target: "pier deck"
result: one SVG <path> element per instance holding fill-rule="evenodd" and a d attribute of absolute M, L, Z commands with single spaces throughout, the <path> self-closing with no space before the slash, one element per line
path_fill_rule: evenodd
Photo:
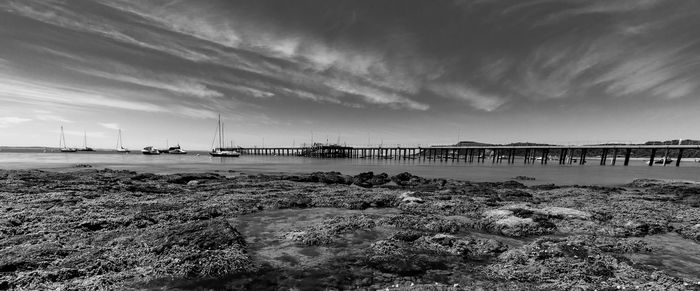
<path fill-rule="evenodd" d="M 583 145 L 577 146 L 551 145 L 516 146 L 500 145 L 481 145 L 477 146 L 442 146 L 420 147 L 356 147 L 338 146 L 306 147 L 238 148 L 243 155 L 300 156 L 324 158 L 398 159 L 428 161 L 454 161 L 470 163 L 484 163 L 489 160 L 493 163 L 503 163 L 514 164 L 517 158 L 526 164 L 531 163 L 547 164 L 553 162 L 560 164 L 585 164 L 590 160 L 597 160 L 600 165 L 616 165 L 621 158 L 623 166 L 628 166 L 633 153 L 635 157 L 641 157 L 648 158 L 648 166 L 674 164 L 679 167 L 685 153 L 691 150 L 700 151 L 700 145 Z"/>

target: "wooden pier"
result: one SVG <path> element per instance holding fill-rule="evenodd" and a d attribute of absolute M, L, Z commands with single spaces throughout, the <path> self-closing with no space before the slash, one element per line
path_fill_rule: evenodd
<path fill-rule="evenodd" d="M 633 152 L 649 152 L 644 158 L 649 166 L 674 164 L 679 167 L 684 153 L 690 150 L 700 150 L 700 145 L 605 145 L 583 146 L 443 146 L 421 147 L 352 147 L 328 145 L 323 146 L 309 147 L 238 148 L 242 155 L 293 156 L 300 156 L 320 158 L 389 159 L 427 161 L 446 161 L 470 163 L 500 163 L 515 164 L 516 159 L 525 164 L 546 164 L 555 162 L 561 165 L 569 165 L 574 164 L 583 165 L 595 161 L 602 165 L 618 165 L 618 159 L 622 159 L 622 165 L 628 166 Z"/>

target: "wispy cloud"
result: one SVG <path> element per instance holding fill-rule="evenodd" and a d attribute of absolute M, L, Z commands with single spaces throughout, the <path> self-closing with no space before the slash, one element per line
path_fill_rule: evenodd
<path fill-rule="evenodd" d="M 9 76 L 0 80 L 0 99 L 4 99 L 15 102 L 28 102 L 32 104 L 36 102 L 41 102 L 51 104 L 69 105 L 75 107 L 85 107 L 92 108 L 96 107 L 109 108 L 114 108 L 138 111 L 151 112 L 166 112 L 166 109 L 158 105 L 144 102 L 124 100 L 106 96 L 99 92 L 93 92 L 86 90 L 78 90 L 57 85 L 24 80 L 12 79 Z"/>
<path fill-rule="evenodd" d="M 403 94 L 419 92 L 421 80 L 403 75 L 402 71 L 389 69 L 384 54 L 365 49 L 356 49 L 343 45 L 330 45 L 312 36 L 279 30 L 263 23 L 247 22 L 251 20 L 242 15 L 238 17 L 223 17 L 218 10 L 206 5 L 194 7 L 185 3 L 164 6 L 145 3 L 110 1 L 103 4 L 140 16 L 160 27 L 201 39 L 232 49 L 247 51 L 285 62 L 286 66 L 269 66 L 260 61 L 254 71 L 268 77 L 284 82 L 293 81 L 296 86 L 316 87 L 318 83 L 328 84 L 333 90 L 360 97 L 363 102 L 376 105 L 386 105 L 390 108 L 399 109 L 403 108 L 425 110 L 430 107 L 412 100 Z M 266 90 L 254 89 L 246 91 L 253 97 L 268 97 L 272 95 Z M 347 78 L 356 79 L 362 84 L 349 86 L 345 83 Z M 254 63 L 249 60 L 243 62 L 238 54 L 233 62 Z M 309 100 L 326 100 L 329 98 L 301 98 Z M 324 74 L 333 69 L 333 75 Z M 340 101 L 334 103 L 347 104 Z"/>
<path fill-rule="evenodd" d="M 498 96 L 483 93 L 473 88 L 468 87 L 464 85 L 455 83 L 443 83 L 441 84 L 434 84 L 429 87 L 429 89 L 436 94 L 444 97 L 467 102 L 471 106 L 476 109 L 486 111 L 493 111 L 506 102 L 506 99 Z"/>
<path fill-rule="evenodd" d="M 596 79 L 596 84 L 601 84 L 605 86 L 607 92 L 614 96 L 631 96 L 648 94 L 670 99 L 689 96 L 697 85 L 697 81 L 689 79 L 687 76 L 692 73 L 694 61 L 674 50 L 665 50 L 663 51 L 641 52 L 627 57 L 622 60 Z"/>
<path fill-rule="evenodd" d="M 205 85 L 191 78 L 175 76 L 167 74 L 148 72 L 142 69 L 138 70 L 121 65 L 113 66 L 114 73 L 94 69 L 84 68 L 70 68 L 84 74 L 103 78 L 114 81 L 118 81 L 135 85 L 168 91 L 168 92 L 188 96 L 193 96 L 202 98 L 213 97 L 220 97 L 225 94 L 209 88 Z"/>
<path fill-rule="evenodd" d="M 19 117 L 0 117 L 0 128 L 5 128 L 17 125 L 23 123 L 31 121 L 32 119 L 25 118 Z"/>
<path fill-rule="evenodd" d="M 55 121 L 63 123 L 74 123 L 74 121 L 70 120 L 59 115 L 54 114 L 49 111 L 45 111 L 43 112 L 35 112 L 37 113 L 33 116 L 36 120 L 45 121 Z"/>
<path fill-rule="evenodd" d="M 101 126 L 108 129 L 116 130 L 120 129 L 120 125 L 117 123 L 105 123 L 99 122 L 101 123 L 97 123 Z"/>

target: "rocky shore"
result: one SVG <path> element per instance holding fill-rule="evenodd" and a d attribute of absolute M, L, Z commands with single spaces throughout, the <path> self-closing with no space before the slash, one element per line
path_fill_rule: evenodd
<path fill-rule="evenodd" d="M 88 168 L 62 172 L 34 170 L 0 170 L 0 289 L 110 290 L 171 289 L 204 289 L 299 290 L 395 289 L 406 290 L 700 290 L 700 265 L 700 184 L 640 179 L 622 187 L 538 185 L 528 187 L 516 181 L 487 183 L 421 178 L 406 172 L 395 176 L 367 173 L 351 176 L 330 172 L 301 175 L 247 175 L 225 172 L 165 175 Z M 255 230 L 245 226 L 250 217 L 264 217 L 282 210 L 308 210 L 335 213 L 301 225 L 291 220 L 289 228 L 280 227 L 274 235 L 259 235 L 277 242 L 285 255 L 263 255 L 264 244 L 251 238 Z M 290 255 L 288 250 L 298 250 L 309 258 Z M 661 257 L 679 262 L 665 263 L 652 260 Z M 670 249 L 658 241 L 671 242 L 679 247 Z"/>

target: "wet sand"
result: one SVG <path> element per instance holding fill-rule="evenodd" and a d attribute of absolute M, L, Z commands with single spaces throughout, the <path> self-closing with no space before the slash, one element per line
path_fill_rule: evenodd
<path fill-rule="evenodd" d="M 325 290 L 343 289 L 460 290 L 558 290 L 631 289 L 654 290 L 700 290 L 700 184 L 640 179 L 622 187 L 529 185 L 514 181 L 481 183 L 444 179 L 427 179 L 404 173 L 393 176 L 367 173 L 352 176 L 335 173 L 246 175 L 232 172 L 157 175 L 124 170 L 78 168 L 68 171 L 0 170 L 0 289 L 138 290 L 142 289 Z"/>

